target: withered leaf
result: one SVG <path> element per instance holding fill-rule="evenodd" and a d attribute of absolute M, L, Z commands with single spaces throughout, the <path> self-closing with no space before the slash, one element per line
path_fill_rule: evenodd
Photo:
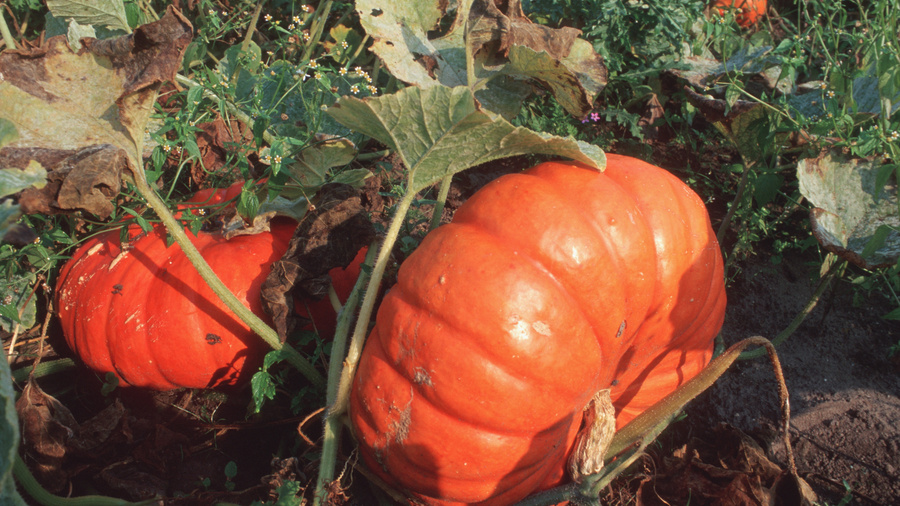
<path fill-rule="evenodd" d="M 467 40 L 476 56 L 474 93 L 484 107 L 507 118 L 515 115 L 521 101 L 531 91 L 524 87 L 514 85 L 515 80 L 529 80 L 549 89 L 570 114 L 582 116 L 590 110 L 594 99 L 607 81 L 607 71 L 600 56 L 595 53 L 590 43 L 578 38 L 581 32 L 571 28 L 554 29 L 532 23 L 524 14 L 519 0 L 475 0 L 467 10 L 465 3 L 459 5 L 452 24 L 446 33 L 434 38 L 432 31 L 447 12 L 448 2 L 439 0 L 412 3 L 395 0 L 360 0 L 356 5 L 362 25 L 373 40 L 372 49 L 399 80 L 425 88 L 437 85 L 452 87 L 469 85 L 466 68 L 465 49 Z"/>
<path fill-rule="evenodd" d="M 26 455 L 33 460 L 31 467 L 40 482 L 51 492 L 59 492 L 66 486 L 68 477 L 63 465 L 67 451 L 67 443 L 74 436 L 77 423 L 68 408 L 53 397 L 45 393 L 33 378 L 29 379 L 16 403 L 16 409 L 21 425 L 22 447 Z"/>
<path fill-rule="evenodd" d="M 102 218 L 108 217 L 114 207 L 107 201 L 119 191 L 122 170 L 132 171 L 141 163 L 141 147 L 160 83 L 173 79 L 192 33 L 192 25 L 176 10 L 170 6 L 161 20 L 139 27 L 133 34 L 113 39 L 82 39 L 85 47 L 76 53 L 68 46 L 65 36 L 51 37 L 40 46 L 0 52 L 0 116 L 11 122 L 19 133 L 19 138 L 0 149 L 0 167 L 23 168 L 29 160 L 37 160 L 50 171 L 60 170 L 59 174 L 49 176 L 57 182 L 46 186 L 39 195 L 31 191 L 26 212 L 57 212 L 84 210 Z"/>
<path fill-rule="evenodd" d="M 263 286 L 261 295 L 264 306 L 272 317 L 276 329 L 283 341 L 296 324 L 293 318 L 293 293 L 302 298 L 322 298 L 327 292 L 329 282 L 328 271 L 336 267 L 347 267 L 362 247 L 370 243 L 375 237 L 374 228 L 362 204 L 359 192 L 348 185 L 338 184 L 327 184 L 318 192 L 315 210 L 308 212 L 296 230 L 287 252 L 281 260 L 273 264 L 272 269 Z"/>

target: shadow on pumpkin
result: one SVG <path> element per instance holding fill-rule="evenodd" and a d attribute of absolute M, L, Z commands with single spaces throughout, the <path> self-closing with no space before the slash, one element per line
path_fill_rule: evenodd
<path fill-rule="evenodd" d="M 165 263 L 155 260 L 142 250 L 135 248 L 128 252 L 135 265 L 133 269 L 140 268 L 154 274 L 157 283 L 162 283 L 165 287 L 156 293 L 147 294 L 149 304 L 164 297 L 167 311 L 179 311 L 175 319 L 162 315 L 149 314 L 145 323 L 149 337 L 148 350 L 164 378 L 178 386 L 205 388 L 229 385 L 244 381 L 258 369 L 268 346 L 232 313 L 205 284 L 197 286 L 193 281 L 200 280 L 194 268 L 183 255 L 178 255 L 179 261 Z M 273 251 L 267 257 L 245 260 L 244 264 L 230 267 L 213 255 L 207 255 L 209 263 L 226 285 L 237 286 L 238 282 L 228 282 L 237 268 L 244 272 L 259 268 L 259 273 L 252 280 L 246 293 L 236 293 L 241 301 L 250 301 L 250 306 L 257 315 L 264 315 L 259 299 L 260 286 L 269 270 L 268 266 L 282 255 L 282 251 Z M 229 240 L 229 258 L 236 258 L 236 242 L 243 242 L 245 235 Z M 137 381 L 130 381 L 128 375 L 122 375 L 126 382 L 139 386 Z M 201 236 L 200 240 L 208 242 L 215 239 Z M 127 293 L 128 287 L 125 283 L 122 291 Z"/>

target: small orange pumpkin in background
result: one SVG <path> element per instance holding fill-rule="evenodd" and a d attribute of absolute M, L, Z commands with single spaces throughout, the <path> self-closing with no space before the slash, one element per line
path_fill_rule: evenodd
<path fill-rule="evenodd" d="M 724 16 L 726 12 L 733 11 L 736 22 L 742 27 L 746 28 L 751 26 L 757 22 L 761 17 L 765 15 L 767 7 L 767 0 L 714 0 L 713 7 L 720 15 Z"/>

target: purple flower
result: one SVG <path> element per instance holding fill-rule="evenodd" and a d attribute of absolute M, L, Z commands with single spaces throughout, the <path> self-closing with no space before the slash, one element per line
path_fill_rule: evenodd
<path fill-rule="evenodd" d="M 600 118 L 599 113 L 595 112 L 592 112 L 590 116 L 592 121 L 596 122 L 599 121 Z"/>

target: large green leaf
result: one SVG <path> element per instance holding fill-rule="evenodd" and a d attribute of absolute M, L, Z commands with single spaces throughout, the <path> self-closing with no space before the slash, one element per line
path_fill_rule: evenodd
<path fill-rule="evenodd" d="M 418 191 L 444 178 L 473 166 L 496 159 L 522 154 L 547 154 L 570 158 L 601 169 L 605 168 L 605 155 L 598 147 L 569 138 L 562 138 L 514 126 L 501 117 L 484 112 L 479 108 L 471 91 L 465 87 L 448 88 L 443 86 L 426 88 L 408 87 L 395 94 L 364 99 L 343 96 L 328 112 L 336 120 L 383 143 L 399 155 L 409 171 L 409 191 Z"/>
<path fill-rule="evenodd" d="M 883 267 L 895 264 L 900 256 L 900 216 L 898 212 L 898 195 L 896 177 L 879 177 L 886 169 L 893 172 L 893 167 L 885 167 L 880 162 L 846 157 L 830 153 L 816 158 L 800 160 L 797 171 L 801 193 L 816 207 L 811 210 L 811 220 L 814 234 L 824 247 L 865 268 Z"/>
<path fill-rule="evenodd" d="M 26 188 L 32 187 L 43 188 L 46 183 L 46 170 L 38 163 L 33 160 L 31 160 L 25 169 L 5 168 L 0 167 L 0 175 L 0 198 L 16 193 Z"/>

